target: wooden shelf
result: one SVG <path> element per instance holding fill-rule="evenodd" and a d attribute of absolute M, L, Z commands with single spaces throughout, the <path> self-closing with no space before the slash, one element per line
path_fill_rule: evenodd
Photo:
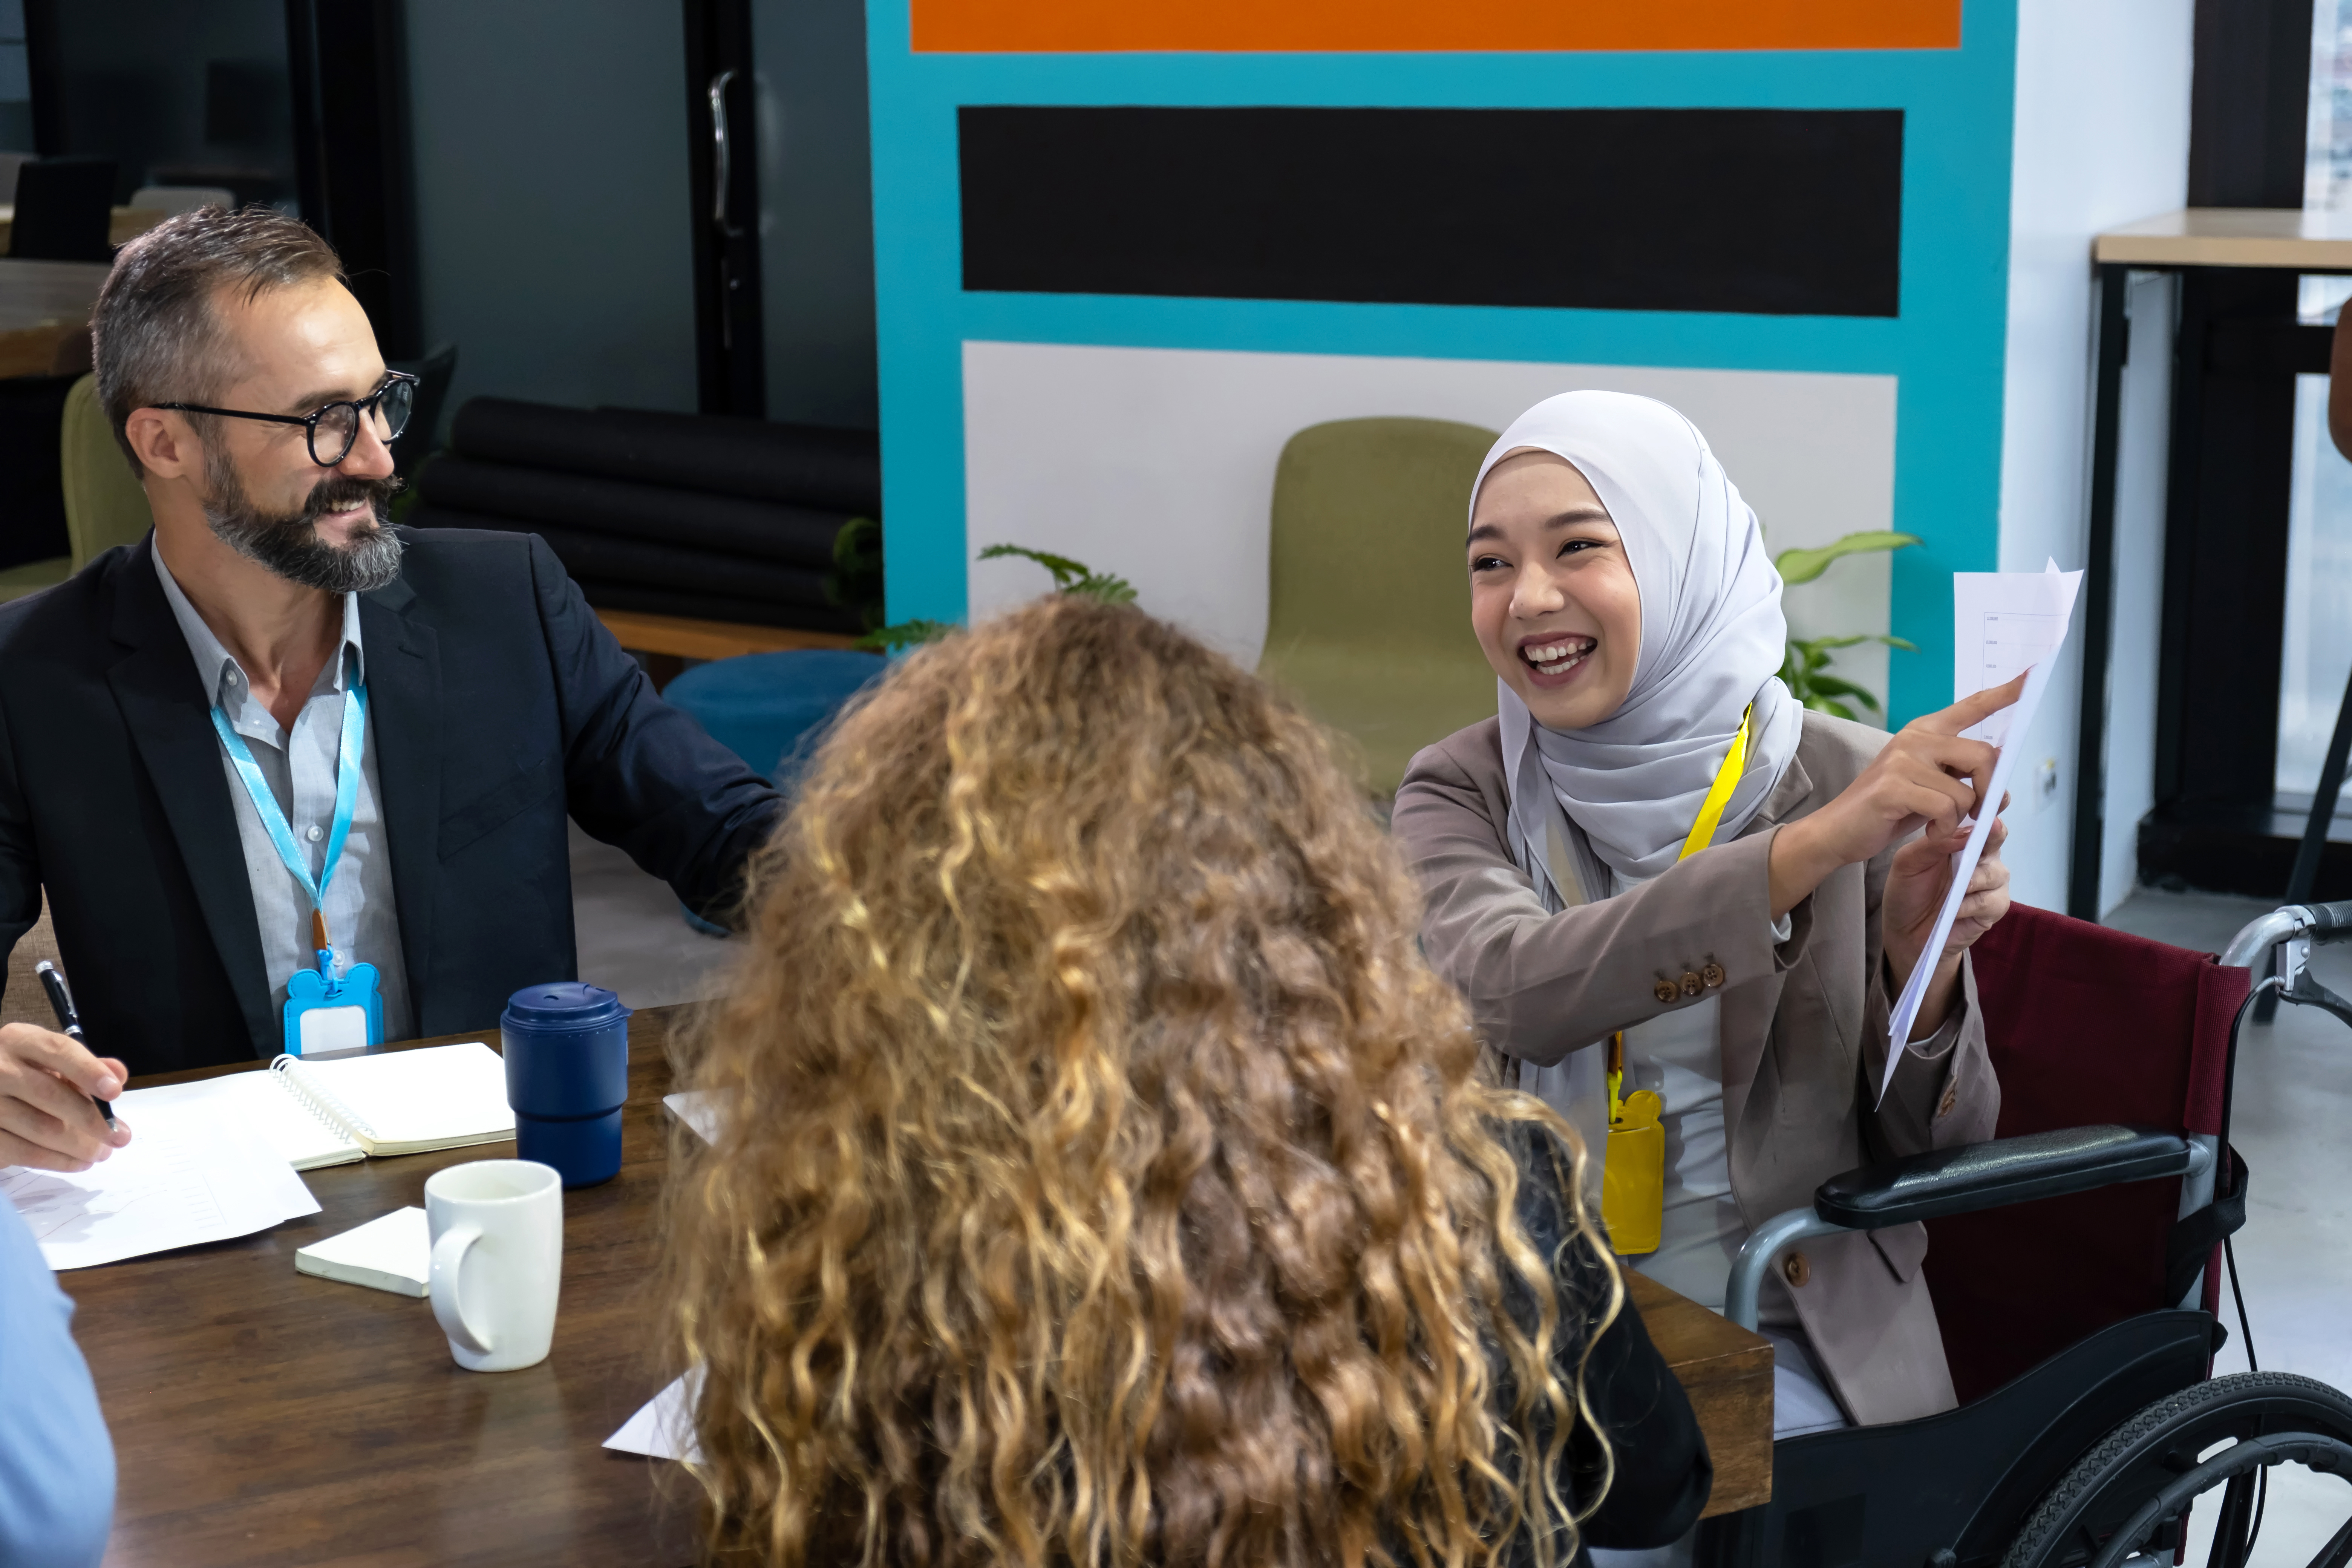
<path fill-rule="evenodd" d="M 856 639 L 845 635 L 600 608 L 598 616 L 625 649 L 654 655 L 708 661 L 749 654 L 813 648 L 835 649 L 850 647 Z"/>
<path fill-rule="evenodd" d="M 2352 214 L 2265 208 L 2189 208 L 2148 218 L 2096 236 L 2093 245 L 2096 262 L 2156 267 L 2221 267 L 2275 268 L 2318 272 L 2352 272 Z"/>

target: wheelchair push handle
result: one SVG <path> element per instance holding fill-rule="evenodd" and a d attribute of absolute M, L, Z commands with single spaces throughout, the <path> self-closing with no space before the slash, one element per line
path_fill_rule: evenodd
<path fill-rule="evenodd" d="M 2352 1001 L 2332 992 L 2313 974 L 2309 963 L 2311 947 L 2352 939 L 2352 900 L 2285 906 L 2258 918 L 2239 931 L 2219 959 L 2223 965 L 2257 968 L 2254 983 L 2257 996 L 2269 989 L 2282 1001 L 2321 1007 L 2352 1026 Z"/>
<path fill-rule="evenodd" d="M 2326 943 L 2352 939 L 2352 900 L 2336 902 L 2284 906 L 2261 916 L 2240 930 L 2220 955 L 2223 966 L 2252 967 L 2281 944 L 2296 941 Z"/>
<path fill-rule="evenodd" d="M 2316 903 L 2306 906 L 2312 919 L 2311 934 L 2315 941 L 2325 942 L 2352 939 L 2352 900 L 2329 903 Z"/>

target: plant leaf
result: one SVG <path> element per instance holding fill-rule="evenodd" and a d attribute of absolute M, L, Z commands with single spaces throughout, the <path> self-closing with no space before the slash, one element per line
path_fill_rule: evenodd
<path fill-rule="evenodd" d="M 1064 586 L 1062 592 L 1091 597 L 1110 604 L 1133 603 L 1137 596 L 1137 590 L 1124 579 L 1116 575 L 1089 573 L 1077 580 Z"/>
<path fill-rule="evenodd" d="M 1089 567 L 1073 559 L 1007 543 L 999 543 L 983 548 L 977 558 L 982 561 L 1006 557 L 1017 557 L 1030 560 L 1044 567 L 1052 574 L 1056 589 L 1065 591 L 1093 575 Z"/>
<path fill-rule="evenodd" d="M 1850 533 L 1825 546 L 1784 550 L 1773 562 L 1786 584 L 1802 584 L 1816 579 L 1837 559 L 1851 554 L 1895 551 L 1922 542 L 1918 537 L 1906 532 L 1887 531 L 1867 531 Z"/>
<path fill-rule="evenodd" d="M 1853 683 L 1834 678 L 1823 677 L 1812 681 L 1812 691 L 1817 696 L 1824 698 L 1851 698 L 1864 704 L 1874 711 L 1878 710 L 1879 705 L 1875 698 L 1865 689 Z"/>
<path fill-rule="evenodd" d="M 887 652 L 898 647 L 935 642 L 962 629 L 959 624 L 923 619 L 917 619 L 879 627 L 866 634 L 851 645 L 859 651 Z"/>

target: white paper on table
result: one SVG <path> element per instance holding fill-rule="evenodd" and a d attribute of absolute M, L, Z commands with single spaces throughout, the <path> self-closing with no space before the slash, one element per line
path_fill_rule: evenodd
<path fill-rule="evenodd" d="M 131 1142 L 86 1172 L 69 1174 L 14 1166 L 0 1169 L 0 1190 L 29 1226 L 52 1270 L 64 1271 L 250 1234 L 320 1209 L 303 1182 L 272 1147 L 246 1126 L 206 1114 L 201 1107 L 149 1104 L 134 1124 Z"/>
<path fill-rule="evenodd" d="M 685 1125 L 708 1143 L 715 1144 L 721 1128 L 723 1110 L 719 1096 L 712 1090 L 689 1090 L 665 1095 L 663 1102 Z"/>
<path fill-rule="evenodd" d="M 700 1464 L 703 1458 L 692 1427 L 692 1406 L 698 1397 L 703 1372 L 698 1364 L 668 1384 L 624 1423 L 602 1446 L 607 1448 L 655 1458 Z"/>
<path fill-rule="evenodd" d="M 2021 748 L 2007 742 L 2028 733 L 2066 636 L 2082 572 L 2061 573 L 2053 560 L 2042 573 L 1955 574 L 1956 643 L 1955 701 L 2014 678 L 2021 668 L 2031 671 L 2018 701 L 1963 733 L 2000 748 L 1985 798 L 1992 808 L 1979 815 L 1963 848 L 1954 858 L 1952 879 L 1933 931 L 1891 1014 L 1886 1061 L 1877 1099 L 1882 1103 L 1909 1040 L 1935 964 L 1930 955 L 1941 954 L 1985 847 Z"/>

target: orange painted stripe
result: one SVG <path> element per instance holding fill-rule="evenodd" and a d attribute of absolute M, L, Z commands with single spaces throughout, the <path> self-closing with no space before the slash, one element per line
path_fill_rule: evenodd
<path fill-rule="evenodd" d="M 1320 51 L 1554 51 L 1956 48 L 1959 46 L 1962 0 L 912 0 L 912 46 L 917 52 Z"/>

